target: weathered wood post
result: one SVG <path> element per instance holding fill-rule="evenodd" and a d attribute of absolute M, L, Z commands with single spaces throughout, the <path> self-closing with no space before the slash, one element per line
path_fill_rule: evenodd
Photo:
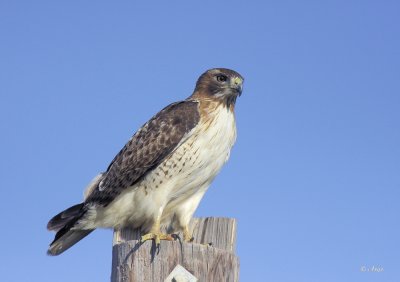
<path fill-rule="evenodd" d="M 171 242 L 167 241 L 161 241 L 160 247 L 156 250 L 153 242 L 147 241 L 141 244 L 140 239 L 140 233 L 136 230 L 127 228 L 120 230 L 115 230 L 113 242 L 112 269 L 111 282 L 147 282 L 168 281 L 185 282 L 200 281 L 210 282 L 214 281 L 219 282 L 229 281 L 235 282 L 239 280 L 239 259 L 235 254 L 236 232 L 236 220 L 228 218 L 194 218 L 191 223 L 191 227 L 193 231 L 194 242 L 190 243 L 179 242 L 179 240 Z"/>

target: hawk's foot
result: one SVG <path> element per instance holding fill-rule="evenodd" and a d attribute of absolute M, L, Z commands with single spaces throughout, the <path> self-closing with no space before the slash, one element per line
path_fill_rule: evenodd
<path fill-rule="evenodd" d="M 151 232 L 147 234 L 146 234 L 141 237 L 141 242 L 144 242 L 148 240 L 154 240 L 154 241 L 157 247 L 158 245 L 159 247 L 161 240 L 174 241 L 175 239 L 174 234 L 166 234 L 159 232 Z"/>

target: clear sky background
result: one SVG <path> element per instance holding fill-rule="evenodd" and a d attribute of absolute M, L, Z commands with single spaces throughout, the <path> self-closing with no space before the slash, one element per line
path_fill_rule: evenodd
<path fill-rule="evenodd" d="M 1 227 L 0 275 L 2 281 L 110 281 L 112 230 L 98 230 L 59 257 L 47 257 L 46 250 L 54 235 L 46 230 L 47 221 L 56 213 L 81 200 L 83 189 L 93 176 L 105 169 L 114 156 L 136 130 L 154 114 L 169 103 L 186 98 L 191 94 L 197 77 L 208 68 L 225 67 L 234 69 L 245 77 L 244 91 L 236 106 L 238 138 L 230 159 L 200 204 L 195 216 L 222 216 L 238 218 L 238 253 L 241 263 L 241 281 L 400 281 L 400 191 L 400 5 L 398 1 L 231 1 L 120 1 L 0 1 L 0 61 L 1 203 L 0 207 Z M 384 269 L 381 273 L 362 272 L 361 267 Z"/>

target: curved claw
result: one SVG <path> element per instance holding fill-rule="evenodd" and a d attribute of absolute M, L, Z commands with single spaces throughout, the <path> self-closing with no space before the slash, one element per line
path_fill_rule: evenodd
<path fill-rule="evenodd" d="M 144 242 L 148 240 L 154 240 L 156 245 L 160 245 L 161 240 L 174 241 L 175 239 L 173 235 L 173 234 L 155 233 L 150 233 L 143 235 L 141 238 L 141 242 Z"/>

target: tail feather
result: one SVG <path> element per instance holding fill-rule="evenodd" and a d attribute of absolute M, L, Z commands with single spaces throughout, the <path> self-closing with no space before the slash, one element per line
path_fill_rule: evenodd
<path fill-rule="evenodd" d="M 60 254 L 72 246 L 92 232 L 95 229 L 74 229 L 77 222 L 85 215 L 86 211 L 83 203 L 73 206 L 61 212 L 52 218 L 49 222 L 47 226 L 48 231 L 49 230 L 57 231 L 54 241 L 51 243 L 47 252 L 48 255 L 58 255 Z"/>
<path fill-rule="evenodd" d="M 55 216 L 48 222 L 47 227 L 48 230 L 57 232 L 70 222 L 70 221 L 74 219 L 82 216 L 84 212 L 83 207 L 84 207 L 84 203 L 80 203 L 73 206 L 61 212 Z"/>
<path fill-rule="evenodd" d="M 93 229 L 89 229 L 85 230 L 70 230 L 65 233 L 58 238 L 56 235 L 56 239 L 51 243 L 49 248 L 47 252 L 48 255 L 54 256 L 59 255 L 85 237 L 93 231 L 95 230 Z"/>

